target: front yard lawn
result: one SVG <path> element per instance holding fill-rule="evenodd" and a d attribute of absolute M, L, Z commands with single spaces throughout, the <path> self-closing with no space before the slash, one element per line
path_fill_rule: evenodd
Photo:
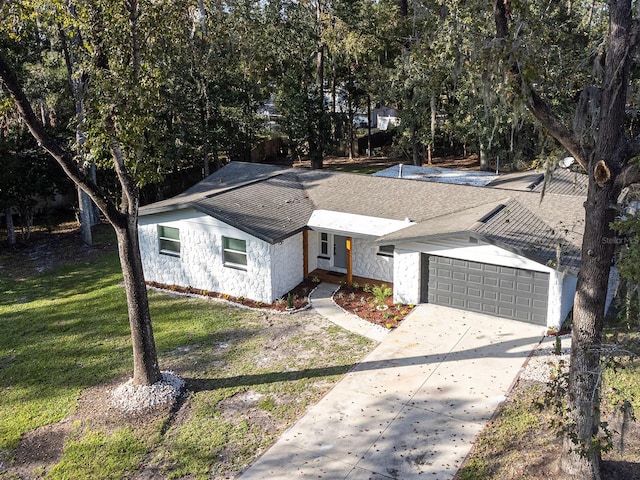
<path fill-rule="evenodd" d="M 187 381 L 187 395 L 173 408 L 165 406 L 144 413 L 123 414 L 108 407 L 109 390 L 128 379 L 133 367 L 126 305 L 117 255 L 107 226 L 105 232 L 98 235 L 98 245 L 90 249 L 81 247 L 76 232 L 51 241 L 37 239 L 29 247 L 0 247 L 0 455 L 0 478 L 60 478 L 89 479 L 130 477 L 151 478 L 229 478 L 243 469 L 374 346 L 371 341 L 340 329 L 311 311 L 287 315 L 238 308 L 218 302 L 150 291 L 150 303 L 161 369 L 175 372 Z"/>

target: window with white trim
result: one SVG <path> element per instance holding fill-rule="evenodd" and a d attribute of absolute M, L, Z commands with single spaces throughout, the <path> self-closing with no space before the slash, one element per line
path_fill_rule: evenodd
<path fill-rule="evenodd" d="M 180 236 L 180 232 L 178 228 L 158 225 L 158 230 L 159 252 L 161 254 L 179 257 L 181 249 Z"/>
<path fill-rule="evenodd" d="M 246 241 L 229 237 L 223 237 L 223 261 L 225 266 L 245 270 L 247 269 L 247 264 Z"/>
<path fill-rule="evenodd" d="M 321 233 L 320 236 L 320 256 L 323 257 L 328 258 L 329 256 L 329 241 L 328 234 L 326 233 Z"/>
<path fill-rule="evenodd" d="M 394 252 L 395 246 L 393 245 L 380 245 L 378 249 L 378 255 L 383 256 L 393 257 L 394 256 Z"/>

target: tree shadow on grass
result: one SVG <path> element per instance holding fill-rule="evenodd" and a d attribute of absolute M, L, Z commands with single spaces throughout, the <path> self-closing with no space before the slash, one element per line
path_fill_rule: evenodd
<path fill-rule="evenodd" d="M 636 462 L 615 461 L 609 460 L 602 461 L 601 470 L 601 475 L 604 480 L 636 480 L 640 479 L 640 463 Z"/>
<path fill-rule="evenodd" d="M 191 378 L 185 378 L 189 388 L 195 392 L 214 390 L 222 388 L 253 386 L 278 382 L 343 375 L 351 371 L 362 372 L 432 364 L 441 364 L 471 359 L 494 358 L 520 358 L 524 362 L 531 352 L 518 348 L 527 345 L 531 345 L 539 339 L 535 338 L 525 338 L 496 343 L 466 350 L 376 360 L 367 360 L 357 363 L 288 371 L 270 372 L 207 379 Z"/>

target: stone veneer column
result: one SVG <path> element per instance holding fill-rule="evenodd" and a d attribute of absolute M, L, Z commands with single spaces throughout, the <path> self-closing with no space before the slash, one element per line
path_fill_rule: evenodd
<path fill-rule="evenodd" d="M 408 304 L 416 304 L 420 303 L 420 252 L 404 252 L 396 250 L 394 254 L 394 302 Z"/>

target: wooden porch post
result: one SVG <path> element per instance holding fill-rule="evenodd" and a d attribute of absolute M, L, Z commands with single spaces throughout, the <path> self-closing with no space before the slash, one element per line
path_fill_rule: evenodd
<path fill-rule="evenodd" d="M 303 278 L 307 278 L 309 274 L 309 270 L 308 247 L 308 230 L 303 230 L 303 266 Z"/>
<path fill-rule="evenodd" d="M 352 260 L 352 237 L 346 237 L 346 242 L 347 264 L 347 286 L 351 287 L 353 283 Z"/>

